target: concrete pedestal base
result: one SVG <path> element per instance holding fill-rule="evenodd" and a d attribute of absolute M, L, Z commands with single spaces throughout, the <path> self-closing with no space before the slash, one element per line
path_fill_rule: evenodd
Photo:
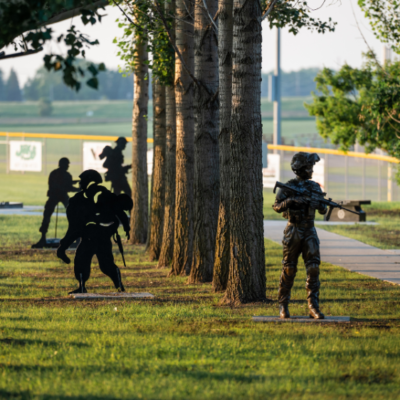
<path fill-rule="evenodd" d="M 106 299 L 110 300 L 123 299 L 133 299 L 150 298 L 154 298 L 155 296 L 149 293 L 144 292 L 142 293 L 135 293 L 118 292 L 114 293 L 103 294 L 99 293 L 79 293 L 69 295 L 75 299 L 84 300 L 99 300 Z"/>
<path fill-rule="evenodd" d="M 291 318 L 283 319 L 276 316 L 253 316 L 252 319 L 255 322 L 266 322 L 264 323 L 273 322 L 295 322 L 300 323 L 298 322 L 305 323 L 350 323 L 350 316 L 326 316 L 325 319 L 314 319 L 309 317 L 301 316 L 292 316 Z"/>

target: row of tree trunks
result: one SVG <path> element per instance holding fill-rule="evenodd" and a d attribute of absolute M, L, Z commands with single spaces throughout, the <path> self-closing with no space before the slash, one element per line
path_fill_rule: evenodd
<path fill-rule="evenodd" d="M 186 68 L 193 72 L 194 55 L 193 50 L 193 2 L 189 0 L 176 0 L 176 21 L 176 45 L 182 56 L 185 67 L 177 55 L 175 61 L 175 85 L 176 107 L 176 179 L 175 212 L 174 243 L 173 260 L 170 275 L 188 275 L 191 267 L 193 248 L 193 182 L 194 160 L 193 148 L 194 134 L 193 101 L 194 84 Z"/>
<path fill-rule="evenodd" d="M 165 205 L 164 218 L 163 235 L 161 253 L 159 258 L 158 267 L 167 267 L 171 264 L 173 256 L 174 242 L 175 203 L 175 192 L 176 170 L 176 118 L 175 95 L 175 90 L 173 86 L 166 86 L 165 90 L 166 94 L 166 157 L 165 180 Z"/>
<path fill-rule="evenodd" d="M 263 227 L 262 157 L 262 129 L 260 104 L 261 76 L 261 43 L 262 39 L 261 24 L 261 6 L 259 0 L 234 0 L 233 46 L 232 57 L 232 105 L 231 128 L 231 167 L 230 186 L 231 190 L 230 207 L 230 263 L 227 287 L 224 301 L 231 304 L 266 301 L 266 284 Z"/>
<path fill-rule="evenodd" d="M 154 122 L 153 171 L 152 178 L 151 195 L 150 216 L 150 227 L 148 249 L 150 261 L 158 260 L 161 252 L 163 227 L 164 223 L 165 191 L 165 159 L 166 137 L 166 109 L 165 86 L 161 85 L 158 79 L 155 78 L 153 96 L 154 112 L 153 116 Z"/>
<path fill-rule="evenodd" d="M 195 87 L 194 102 L 195 129 L 194 144 L 195 161 L 194 172 L 194 229 L 193 260 L 189 279 L 189 283 L 211 282 L 213 278 L 214 257 L 218 215 L 219 193 L 219 152 L 218 148 L 219 114 L 218 87 L 219 80 L 218 73 L 218 44 L 216 31 L 210 17 L 216 14 L 218 7 L 218 0 L 206 0 L 207 10 L 202 0 L 196 0 L 195 7 L 194 41 L 195 45 L 194 74 L 198 82 Z"/>
<path fill-rule="evenodd" d="M 220 0 L 219 4 L 218 25 L 219 69 L 219 100 L 220 104 L 219 133 L 219 147 L 220 161 L 219 165 L 220 181 L 220 194 L 215 256 L 213 282 L 213 291 L 218 292 L 225 291 L 227 286 L 230 258 L 230 230 L 229 226 L 230 212 L 230 147 L 232 88 L 232 57 L 233 23 L 233 0 Z"/>
<path fill-rule="evenodd" d="M 147 165 L 147 125 L 148 103 L 148 82 L 147 78 L 148 70 L 148 63 L 147 41 L 136 38 L 135 44 L 137 57 L 134 67 L 134 95 L 133 108 L 132 131 L 132 192 L 133 208 L 131 214 L 131 223 L 130 242 L 133 244 L 141 244 L 146 243 L 148 228 L 148 188 Z"/>
<path fill-rule="evenodd" d="M 171 275 L 189 275 L 189 283 L 213 281 L 214 291 L 226 290 L 223 301 L 232 305 L 266 300 L 266 286 L 263 228 L 262 159 L 262 131 L 260 101 L 261 63 L 261 6 L 257 0 L 233 0 L 221 0 L 219 13 L 220 27 L 219 71 L 218 72 L 217 42 L 211 18 L 216 11 L 216 0 L 206 0 L 206 8 L 202 0 L 196 0 L 194 13 L 192 0 L 176 0 L 176 45 L 183 59 L 176 57 L 175 80 L 176 132 L 176 166 L 174 235 Z M 161 196 L 158 190 L 162 185 L 157 171 L 163 169 L 157 163 L 155 150 L 151 215 L 153 225 L 154 204 L 158 204 L 153 227 L 159 231 L 157 250 L 152 244 L 152 230 L 150 236 L 150 257 L 154 259 L 159 257 L 161 250 L 161 239 L 164 230 L 171 232 L 169 221 L 173 219 L 170 214 L 163 225 L 161 221 Z M 218 96 L 223 106 L 219 125 Z M 155 103 L 159 103 L 159 89 L 155 88 Z M 160 266 L 168 265 L 169 256 L 165 256 Z M 218 94 L 218 77 L 220 73 L 221 77 L 220 93 Z M 192 21 L 193 13 L 195 17 L 194 32 Z M 221 147 L 218 153 L 218 133 Z M 159 141 L 155 138 L 155 148 Z M 159 112 L 155 110 L 155 119 Z M 167 186 L 172 190 L 172 183 Z"/>

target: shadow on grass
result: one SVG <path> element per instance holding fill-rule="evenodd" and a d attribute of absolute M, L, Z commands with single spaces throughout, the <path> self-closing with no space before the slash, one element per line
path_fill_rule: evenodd
<path fill-rule="evenodd" d="M 42 340 L 30 339 L 23 339 L 7 338 L 3 338 L 1 339 L 0 340 L 0 348 L 5 345 L 18 346 L 34 345 L 55 346 L 59 346 L 60 344 L 59 342 L 55 341 Z M 68 342 L 68 344 L 81 348 L 86 347 L 91 347 L 87 344 L 74 342 Z M 34 330 L 37 331 L 37 329 Z"/>
<path fill-rule="evenodd" d="M 41 394 L 34 394 L 28 391 L 23 391 L 15 392 L 4 390 L 0 390 L 0 399 L 3 400 L 65 400 L 114 400 L 122 398 L 120 397 L 108 396 L 104 395 L 100 396 L 89 395 L 69 396 Z M 140 398 L 131 394 L 130 399 L 136 400 Z"/>

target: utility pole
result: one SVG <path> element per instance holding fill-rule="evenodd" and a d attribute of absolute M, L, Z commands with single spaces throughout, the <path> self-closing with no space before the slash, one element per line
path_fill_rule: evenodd
<path fill-rule="evenodd" d="M 273 144 L 278 145 L 282 144 L 281 135 L 281 29 L 276 27 L 276 59 L 274 75 L 274 94 L 273 98 L 274 102 L 273 115 Z M 277 153 L 276 149 L 274 152 Z"/>
<path fill-rule="evenodd" d="M 383 58 L 382 63 L 384 67 L 389 60 L 390 63 L 392 56 L 392 50 L 391 48 L 386 46 L 387 45 L 383 45 L 382 60 Z"/>

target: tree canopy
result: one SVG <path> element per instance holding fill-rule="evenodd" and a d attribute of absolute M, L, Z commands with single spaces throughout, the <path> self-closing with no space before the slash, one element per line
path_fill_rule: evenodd
<path fill-rule="evenodd" d="M 392 62 L 388 61 L 382 65 L 378 60 L 374 52 L 370 51 L 365 55 L 367 63 L 361 68 L 355 68 L 345 65 L 337 72 L 326 68 L 319 73 L 316 78 L 317 88 L 323 95 L 313 94 L 313 103 L 306 106 L 311 115 L 317 116 L 317 127 L 321 136 L 329 139 L 344 150 L 348 150 L 357 142 L 365 146 L 366 152 L 371 152 L 377 149 L 382 149 L 393 157 L 400 158 L 400 62 Z M 398 24 L 400 20 L 400 2 L 396 0 L 359 0 L 359 4 L 369 19 L 376 36 L 385 43 L 390 43 L 394 51 L 400 52 L 400 29 Z"/>
<path fill-rule="evenodd" d="M 378 39 L 384 43 L 388 43 L 396 53 L 400 54 L 400 0 L 358 0 L 358 4 L 364 12 L 367 19 L 369 19 L 373 32 Z"/>
<path fill-rule="evenodd" d="M 0 0 L 0 49 L 12 45 L 15 53 L 6 55 L 4 51 L 0 52 L 0 59 L 23 56 L 36 53 L 42 50 L 45 43 L 54 39 L 60 42 L 64 42 L 68 49 L 66 56 L 57 54 L 49 54 L 44 56 L 45 67 L 49 70 L 62 71 L 64 84 L 79 91 L 81 85 L 81 80 L 85 75 L 85 70 L 75 64 L 78 57 L 85 58 L 85 48 L 98 44 L 97 40 L 90 40 L 87 35 L 80 32 L 72 25 L 66 33 L 54 38 L 54 33 L 49 25 L 80 15 L 84 24 L 94 24 L 101 21 L 101 16 L 97 10 L 108 4 L 108 0 Z M 90 63 L 86 66 L 86 71 L 90 76 L 86 83 L 93 88 L 97 88 L 98 84 L 97 76 L 99 71 L 104 70 L 104 64 L 97 65 Z"/>

